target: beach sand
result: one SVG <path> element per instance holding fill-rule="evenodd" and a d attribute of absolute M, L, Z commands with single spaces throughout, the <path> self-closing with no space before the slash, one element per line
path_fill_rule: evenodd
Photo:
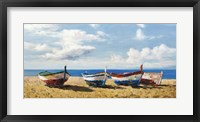
<path fill-rule="evenodd" d="M 68 81 L 66 82 L 62 88 L 51 88 L 47 86 L 36 76 L 25 76 L 24 79 L 24 98 L 176 98 L 176 80 L 174 79 L 163 79 L 161 85 L 157 87 L 148 86 L 146 87 L 141 87 L 133 88 L 130 86 L 119 86 L 115 84 L 112 80 L 113 79 L 108 79 L 106 82 L 106 86 L 103 88 L 95 87 L 91 87 L 86 84 L 82 77 L 70 77 Z"/>

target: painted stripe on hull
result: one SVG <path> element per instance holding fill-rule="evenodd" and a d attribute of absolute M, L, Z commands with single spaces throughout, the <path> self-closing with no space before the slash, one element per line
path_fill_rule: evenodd
<path fill-rule="evenodd" d="M 97 86 L 95 87 L 101 86 L 105 86 L 106 80 L 99 80 L 89 81 L 85 80 L 88 85 L 91 86 Z"/>
<path fill-rule="evenodd" d="M 83 77 L 83 79 L 89 81 L 93 81 L 106 80 L 107 78 L 107 76 L 99 76 L 95 77 Z"/>
<path fill-rule="evenodd" d="M 48 80 L 46 77 L 38 75 L 39 79 L 44 80 Z"/>
<path fill-rule="evenodd" d="M 83 78 L 89 86 L 97 86 L 95 87 L 101 86 L 105 86 L 105 83 L 108 77 L 107 77 L 105 73 L 101 74 L 93 74 L 87 75 L 83 73 L 82 74 Z"/>
<path fill-rule="evenodd" d="M 115 84 L 120 85 L 124 85 L 137 86 L 140 84 L 140 80 L 129 80 L 121 81 L 115 80 L 115 82 L 114 80 Z"/>
<path fill-rule="evenodd" d="M 90 74 L 82 73 L 81 75 L 84 77 L 94 77 L 105 76 L 106 74 L 105 73 L 97 74 Z"/>
<path fill-rule="evenodd" d="M 47 84 L 45 85 L 52 86 L 61 86 L 62 85 L 68 80 L 69 76 L 68 74 L 65 78 L 66 79 L 62 78 L 58 78 L 48 79 L 44 76 L 42 76 L 38 75 L 39 79 L 43 81 L 45 83 Z"/>
<path fill-rule="evenodd" d="M 140 80 L 142 76 L 142 74 L 136 74 L 138 75 L 133 75 L 126 77 L 122 77 L 120 78 L 111 76 L 112 79 L 118 81 L 125 81 L 136 80 Z"/>

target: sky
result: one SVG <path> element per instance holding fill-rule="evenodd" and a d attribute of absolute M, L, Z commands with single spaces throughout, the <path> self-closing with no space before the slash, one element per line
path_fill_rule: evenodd
<path fill-rule="evenodd" d="M 118 24 L 92 24 L 87 23 L 83 24 L 24 24 L 24 69 L 62 69 L 66 64 L 69 69 L 104 69 L 107 65 L 107 68 L 112 69 L 139 69 L 139 67 L 142 63 L 144 69 L 176 69 L 176 24 L 139 24 L 134 23 Z"/>

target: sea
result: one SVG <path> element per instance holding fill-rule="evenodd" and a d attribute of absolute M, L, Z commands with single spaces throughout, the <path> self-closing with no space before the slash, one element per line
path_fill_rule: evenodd
<path fill-rule="evenodd" d="M 176 70 L 172 69 L 174 70 L 169 69 L 165 70 L 167 69 L 164 70 L 160 69 L 148 69 L 146 70 L 142 70 L 145 72 L 159 72 L 163 71 L 163 79 L 176 79 Z M 81 74 L 82 73 L 91 73 L 104 72 L 104 69 L 79 69 L 81 70 L 75 69 L 69 69 L 67 70 L 71 76 L 79 76 L 80 78 Z M 44 71 L 53 72 L 51 73 L 55 72 L 64 71 L 62 70 L 37 70 L 33 69 L 35 70 L 24 70 L 24 76 L 37 76 L 38 74 L 39 73 Z M 120 69 L 107 69 L 107 72 L 117 73 L 130 72 L 139 71 L 137 70 Z"/>

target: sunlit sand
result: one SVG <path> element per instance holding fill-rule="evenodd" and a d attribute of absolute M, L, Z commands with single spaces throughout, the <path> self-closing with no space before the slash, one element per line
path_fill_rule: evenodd
<path fill-rule="evenodd" d="M 104 88 L 92 87 L 88 86 L 82 77 L 70 77 L 68 81 L 66 82 L 65 83 L 63 87 L 57 88 L 51 88 L 47 86 L 42 81 L 41 82 L 37 76 L 25 76 L 24 79 L 24 98 L 176 98 L 176 80 L 174 79 L 163 79 L 160 86 L 155 87 L 149 86 L 140 86 L 136 88 L 132 88 L 131 86 L 119 86 L 115 84 L 112 80 L 113 79 L 109 79 L 106 81 L 106 85 Z"/>

